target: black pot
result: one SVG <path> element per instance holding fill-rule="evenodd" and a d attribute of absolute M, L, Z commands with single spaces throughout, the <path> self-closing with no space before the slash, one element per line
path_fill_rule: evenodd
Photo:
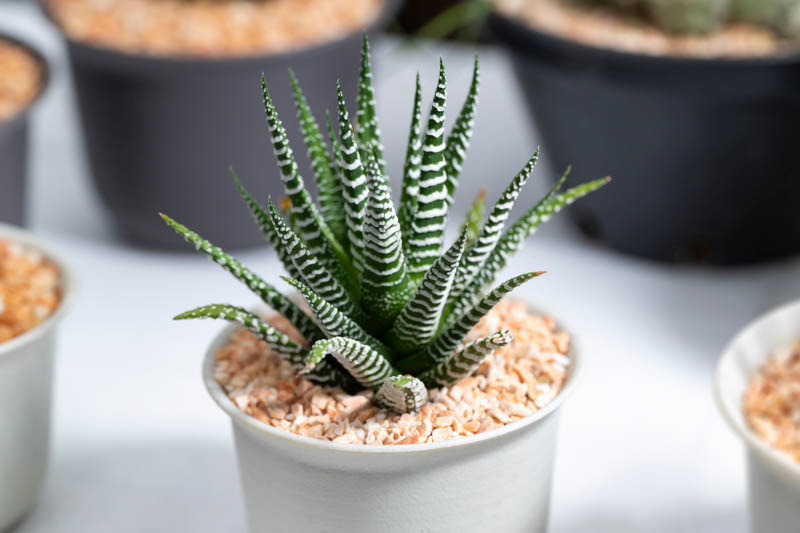
<path fill-rule="evenodd" d="M 726 264 L 766 260 L 800 251 L 800 158 L 797 153 L 800 118 L 800 56 L 775 56 L 753 59 L 711 59 L 646 56 L 596 48 L 535 31 L 521 23 L 495 13 L 489 18 L 494 35 L 510 47 L 515 70 L 554 170 L 559 171 L 571 163 L 581 176 L 613 175 L 612 185 L 580 201 L 570 211 L 585 231 L 620 250 L 659 260 L 695 260 Z"/>
<path fill-rule="evenodd" d="M 287 69 L 292 67 L 322 128 L 326 108 L 336 115 L 336 81 L 340 78 L 348 99 L 356 96 L 362 30 L 358 30 L 342 39 L 286 53 L 243 57 L 217 58 L 158 57 L 130 54 L 66 39 L 93 179 L 122 236 L 135 243 L 156 248 L 172 248 L 185 246 L 156 214 L 164 212 L 226 249 L 253 246 L 266 242 L 232 184 L 228 169 L 231 165 L 255 197 L 265 201 L 268 194 L 278 198 L 283 196 L 280 174 L 273 155 L 261 97 L 260 76 L 264 73 L 307 185 L 313 188 L 313 177 L 297 122 Z M 388 1 L 383 13 L 367 30 L 379 28 L 394 11 L 397 1 Z"/>
<path fill-rule="evenodd" d="M 29 45 L 5 34 L 0 34 L 0 40 L 11 42 L 23 48 L 37 60 L 40 66 L 41 75 L 39 92 L 34 101 L 29 103 L 27 107 L 5 121 L 0 121 L 0 221 L 21 226 L 25 225 L 26 216 L 27 165 L 30 113 L 33 105 L 40 99 L 48 84 L 49 72 L 47 64 L 43 56 Z"/>

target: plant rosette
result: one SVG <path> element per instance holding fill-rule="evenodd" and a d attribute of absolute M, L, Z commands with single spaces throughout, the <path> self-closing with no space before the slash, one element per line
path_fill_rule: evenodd
<path fill-rule="evenodd" d="M 68 267 L 50 248 L 27 232 L 0 223 L 0 239 L 41 255 L 50 264 L 58 270 L 60 277 L 60 300 L 54 311 L 38 325 L 0 344 L 0 445 L 0 530 L 4 531 L 23 517 L 33 506 L 43 482 L 48 461 L 53 364 L 57 327 L 70 308 L 73 300 L 74 282 Z M 4 305 L 12 305 L 7 300 Z"/>
<path fill-rule="evenodd" d="M 394 206 L 380 139 L 372 79 L 369 41 L 364 35 L 354 128 L 341 86 L 337 89 L 338 131 L 329 115 L 325 137 L 298 83 L 294 85 L 294 98 L 319 193 L 315 204 L 305 186 L 265 79 L 262 88 L 270 135 L 286 195 L 283 216 L 270 197 L 264 208 L 233 174 L 234 183 L 288 274 L 282 280 L 303 298 L 299 304 L 203 237 L 166 215 L 161 216 L 174 231 L 259 296 L 288 326 L 229 304 L 207 304 L 179 314 L 176 319 L 218 319 L 240 324 L 268 346 L 263 362 L 271 356 L 281 368 L 284 397 L 292 386 L 344 391 L 349 406 L 355 401 L 397 430 L 404 420 L 436 409 L 438 392 L 477 379 L 476 373 L 486 361 L 489 375 L 502 367 L 494 359 L 524 356 L 531 363 L 534 340 L 522 317 L 532 316 L 521 304 L 518 314 L 500 312 L 504 296 L 543 273 L 529 271 L 495 285 L 496 277 L 528 237 L 565 206 L 607 184 L 608 177 L 562 190 L 566 173 L 546 195 L 506 229 L 507 218 L 539 159 L 537 149 L 484 216 L 485 194 L 480 194 L 467 212 L 457 239 L 445 246 L 447 218 L 472 133 L 479 89 L 479 64 L 476 56 L 469 92 L 448 134 L 445 127 L 446 77 L 442 60 L 426 123 L 422 121 L 422 89 L 417 76 L 399 206 Z M 435 443 L 443 433 L 432 429 L 430 443 L 378 447 L 317 440 L 274 429 L 233 405 L 215 379 L 215 355 L 235 334 L 229 328 L 215 341 L 206 358 L 204 376 L 213 398 L 232 418 L 250 524 L 253 531 L 432 531 L 475 530 L 490 522 L 506 531 L 545 531 L 558 409 L 574 379 L 569 375 L 565 390 L 530 408 L 518 422 L 506 415 L 508 424 L 498 429 L 477 424 L 466 437 Z M 526 403 L 543 384 L 532 378 L 519 383 Z M 552 356 L 566 360 L 556 372 L 575 371 L 565 353 Z M 272 381 L 268 366 L 250 390 L 257 397 L 257 381 Z M 557 351 L 567 349 L 566 341 L 553 343 Z M 303 411 L 303 405 L 288 405 L 290 412 Z M 511 351 L 518 334 L 520 354 Z"/>
<path fill-rule="evenodd" d="M 0 221 L 21 226 L 25 223 L 25 194 L 27 187 L 27 167 L 30 113 L 48 87 L 48 68 L 46 60 L 35 49 L 11 36 L 0 33 L 0 70 L 4 77 L 0 82 L 0 174 L 2 178 L 3 188 L 0 197 Z"/>
<path fill-rule="evenodd" d="M 714 389 L 717 404 L 725 420 L 746 445 L 749 483 L 749 502 L 751 514 L 751 530 L 755 533 L 797 533 L 800 522 L 800 464 L 788 454 L 776 449 L 762 439 L 750 428 L 743 411 L 743 400 L 750 381 L 765 361 L 779 350 L 795 344 L 800 338 L 800 301 L 795 301 L 773 310 L 746 326 L 731 342 L 723 352 L 716 371 Z"/>

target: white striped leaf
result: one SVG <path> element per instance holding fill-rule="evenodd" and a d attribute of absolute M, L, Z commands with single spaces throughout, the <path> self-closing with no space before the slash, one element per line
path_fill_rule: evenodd
<path fill-rule="evenodd" d="M 513 339 L 513 335 L 508 328 L 467 344 L 462 350 L 452 355 L 449 359 L 433 368 L 419 375 L 419 379 L 428 387 L 440 387 L 454 385 L 474 372 L 485 358 L 496 350 L 511 343 Z"/>

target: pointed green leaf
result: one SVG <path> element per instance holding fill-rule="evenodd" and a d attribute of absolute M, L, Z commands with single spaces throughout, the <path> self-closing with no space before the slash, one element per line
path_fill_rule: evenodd
<path fill-rule="evenodd" d="M 284 277 L 282 279 L 298 290 L 307 302 L 318 325 L 327 337 L 344 336 L 352 338 L 370 346 L 383 355 L 389 355 L 389 349 L 380 341 L 362 329 L 362 327 L 340 310 L 326 301 L 306 285 L 299 281 Z"/>
<path fill-rule="evenodd" d="M 415 282 L 419 281 L 434 263 L 440 254 L 448 210 L 446 180 L 446 162 L 444 156 L 444 129 L 446 98 L 446 82 L 443 62 L 440 61 L 439 78 L 431 108 L 422 150 L 422 159 L 417 206 L 411 226 L 408 242 L 407 256 L 409 272 Z"/>
<path fill-rule="evenodd" d="M 400 313 L 386 336 L 387 342 L 400 353 L 407 353 L 425 345 L 432 340 L 438 328 L 441 316 L 455 273 L 464 250 L 466 236 L 463 232 L 455 243 L 438 259 L 425 275 L 413 296 Z"/>
<path fill-rule="evenodd" d="M 468 94 L 450 134 L 447 139 L 444 155 L 447 162 L 447 178 L 448 204 L 452 205 L 454 192 L 457 186 L 458 180 L 469 145 L 472 134 L 477 104 L 479 88 L 479 61 L 476 53 L 474 61 L 473 75 Z"/>
<path fill-rule="evenodd" d="M 189 243 L 194 246 L 248 287 L 252 291 L 260 297 L 262 301 L 289 320 L 310 344 L 324 336 L 314 322 L 298 307 L 288 298 L 281 293 L 220 248 L 212 244 L 184 226 L 165 215 L 161 214 L 162 219 Z"/>
<path fill-rule="evenodd" d="M 398 215 L 401 231 L 403 236 L 404 250 L 408 248 L 408 240 L 411 230 L 411 225 L 416 211 L 419 186 L 420 168 L 422 159 L 421 110 L 421 101 L 422 93 L 419 75 L 417 72 L 415 94 L 405 162 L 403 176 L 401 197 Z"/>
<path fill-rule="evenodd" d="M 341 194 L 341 182 L 333 172 L 335 165 L 331 157 L 316 120 L 291 68 L 289 71 L 298 119 L 302 131 L 316 179 L 320 212 L 323 218 L 329 227 L 334 239 L 338 238 L 344 226 L 333 228 L 338 224 L 343 224 L 343 202 Z"/>
<path fill-rule="evenodd" d="M 341 87 L 337 82 L 339 135 L 341 142 L 341 161 L 343 193 L 349 248 L 353 265 L 359 273 L 363 270 L 363 225 L 368 194 L 367 181 L 361 161 L 343 95 Z"/>
<path fill-rule="evenodd" d="M 423 407 L 428 400 L 428 393 L 424 384 L 418 379 L 412 376 L 404 376 L 398 375 L 389 377 L 383 383 L 373 396 L 372 401 L 378 405 L 399 413 L 411 413 L 417 411 Z"/>
<path fill-rule="evenodd" d="M 340 309 L 357 322 L 364 323 L 366 318 L 360 308 L 346 290 L 316 258 L 285 222 L 270 199 L 269 204 L 272 223 L 288 254 L 300 275 L 302 280 L 326 301 Z"/>
<path fill-rule="evenodd" d="M 280 170 L 285 192 L 289 199 L 292 227 L 297 228 L 299 235 L 310 251 L 340 282 L 353 289 L 356 283 L 350 279 L 349 258 L 334 239 L 332 234 L 314 205 L 301 177 L 283 125 L 273 104 L 265 79 L 262 74 L 262 85 L 263 97 L 274 153 Z"/>
<path fill-rule="evenodd" d="M 517 287 L 544 273 L 542 272 L 530 272 L 510 279 L 498 286 L 466 312 L 455 316 L 456 320 L 439 334 L 432 343 L 417 353 L 398 362 L 398 367 L 406 372 L 417 373 L 433 367 L 447 360 L 466 336 L 475 326 L 500 300 Z"/>
<path fill-rule="evenodd" d="M 514 337 L 508 329 L 504 329 L 493 334 L 470 343 L 461 350 L 453 355 L 446 361 L 438 365 L 434 368 L 419 375 L 420 380 L 429 387 L 436 387 L 451 386 L 473 373 L 485 358 L 496 350 L 511 343 Z"/>
<path fill-rule="evenodd" d="M 376 389 L 380 387 L 387 378 L 398 373 L 388 361 L 378 352 L 368 345 L 347 337 L 334 337 L 317 341 L 310 349 L 305 369 L 313 369 L 327 355 L 332 355 L 364 388 Z"/>
<path fill-rule="evenodd" d="M 477 274 L 446 312 L 446 319 L 451 320 L 459 316 L 479 299 L 484 288 L 494 281 L 496 274 L 506 266 L 508 260 L 523 244 L 526 238 L 533 234 L 541 224 L 549 220 L 551 216 L 578 199 L 603 186 L 609 182 L 610 178 L 602 178 L 577 186 L 555 195 L 548 194 L 544 199 L 530 209 L 504 233 Z"/>
<path fill-rule="evenodd" d="M 363 36 L 359 82 L 359 89 L 357 101 L 357 140 L 361 153 L 362 160 L 366 160 L 368 155 L 375 155 L 380 169 L 381 178 L 386 175 L 386 166 L 383 154 L 383 147 L 380 141 L 380 130 L 378 124 L 371 66 L 371 59 L 369 42 L 365 31 Z"/>
<path fill-rule="evenodd" d="M 405 257 L 403 253 L 399 223 L 392 202 L 389 188 L 382 177 L 375 157 L 370 156 L 367 166 L 368 183 L 370 194 L 367 204 L 364 229 L 365 259 L 362 281 L 362 304 L 375 322 L 375 327 L 379 328 L 389 324 L 409 300 L 414 290 L 407 273 Z"/>
<path fill-rule="evenodd" d="M 342 166 L 341 151 L 331 118 L 330 114 L 326 109 L 326 118 L 328 133 L 333 155 L 331 162 L 330 172 L 333 178 L 333 183 L 330 190 L 331 196 L 336 195 L 336 205 L 339 207 L 335 210 L 331 209 L 325 211 L 325 217 L 334 236 L 341 245 L 343 249 L 348 250 L 347 230 L 345 210 L 342 183 Z"/>
<path fill-rule="evenodd" d="M 503 228 L 513 206 L 523 187 L 529 178 L 538 160 L 539 151 L 538 149 L 514 178 L 496 202 L 485 223 L 477 240 L 464 256 L 454 281 L 453 288 L 450 295 L 450 301 L 455 300 L 474 277 L 496 245 L 501 236 Z"/>
<path fill-rule="evenodd" d="M 276 231 L 269 215 L 265 209 L 260 205 L 243 185 L 236 174 L 231 167 L 230 173 L 241 196 L 249 208 L 254 219 L 259 227 L 275 250 L 278 257 L 284 267 L 291 277 L 301 278 L 301 276 L 291 260 L 287 251 Z"/>
<path fill-rule="evenodd" d="M 473 203 L 468 210 L 460 231 L 466 232 L 468 249 L 474 242 L 480 233 L 485 209 L 485 202 L 487 191 L 486 187 L 482 187 Z"/>

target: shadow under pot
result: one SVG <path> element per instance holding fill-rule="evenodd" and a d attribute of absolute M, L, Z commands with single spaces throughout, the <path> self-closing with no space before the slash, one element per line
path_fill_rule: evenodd
<path fill-rule="evenodd" d="M 534 30 L 513 19 L 494 12 L 489 19 L 494 35 L 510 48 L 513 66 L 554 171 L 560 171 L 570 164 L 582 174 L 614 176 L 613 194 L 600 191 L 570 211 L 585 232 L 624 252 L 663 261 L 701 261 L 722 264 L 750 263 L 800 252 L 800 221 L 795 208 L 800 192 L 800 167 L 796 153 L 796 133 L 800 115 L 800 55 L 776 55 L 744 59 L 708 59 L 634 54 L 590 46 Z"/>
<path fill-rule="evenodd" d="M 262 101 L 260 78 L 264 72 L 275 106 L 283 116 L 290 143 L 297 155 L 307 152 L 296 121 L 284 119 L 295 112 L 288 72 L 291 66 L 324 132 L 324 110 L 336 111 L 336 83 L 339 78 L 346 94 L 356 94 L 362 33 L 361 28 L 340 39 L 286 53 L 219 58 L 137 55 L 91 45 L 66 37 L 67 50 L 71 64 L 92 177 L 122 236 L 135 244 L 158 248 L 184 247 L 158 217 L 159 212 L 168 213 L 219 246 L 233 249 L 261 245 L 266 241 L 251 219 L 228 173 L 232 166 L 254 196 L 265 201 L 268 194 L 280 199 L 284 194 L 279 171 L 269 144 L 269 130 L 263 113 L 254 112 L 253 104 Z M 379 28 L 394 11 L 395 2 L 388 1 L 366 31 Z M 312 176 L 307 157 L 297 157 L 302 176 Z"/>
<path fill-rule="evenodd" d="M 0 117 L 0 176 L 2 180 L 2 194 L 0 194 L 0 221 L 20 226 L 26 224 L 26 199 L 28 164 L 27 166 L 31 110 L 41 97 L 48 84 L 48 67 L 44 57 L 27 44 L 5 34 L 0 34 L 0 47 L 10 46 L 6 53 L 12 54 L 21 53 L 26 57 L 19 57 L 15 63 L 21 66 L 30 60 L 31 65 L 26 65 L 37 71 L 30 83 L 36 86 L 27 102 L 20 104 L 21 107 L 6 118 Z M 14 75 L 25 75 L 24 71 Z"/>

